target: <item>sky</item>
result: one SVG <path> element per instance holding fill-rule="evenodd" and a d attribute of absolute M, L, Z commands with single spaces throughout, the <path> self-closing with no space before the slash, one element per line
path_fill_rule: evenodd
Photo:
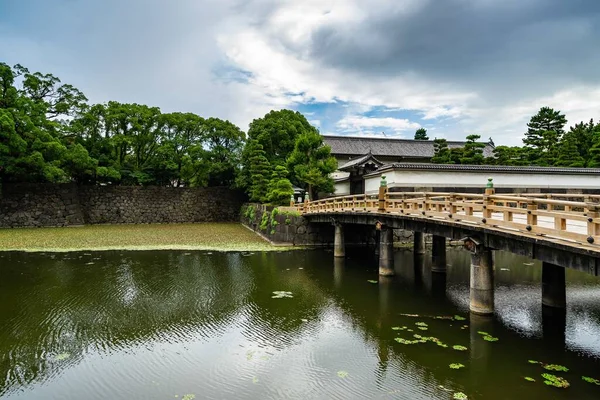
<path fill-rule="evenodd" d="M 458 140 L 475 133 L 498 144 L 520 145 L 529 118 L 545 105 L 565 112 L 570 125 L 583 120 L 600 119 L 600 0 L 143 0 L 0 0 L 0 62 L 25 65 L 32 71 L 51 73 L 83 91 L 91 102 L 121 101 L 158 106 L 164 112 L 180 111 L 227 119 L 246 131 L 250 122 L 273 109 L 288 108 L 302 112 L 323 134 L 412 138 L 416 129 L 426 127 L 430 136 Z"/>

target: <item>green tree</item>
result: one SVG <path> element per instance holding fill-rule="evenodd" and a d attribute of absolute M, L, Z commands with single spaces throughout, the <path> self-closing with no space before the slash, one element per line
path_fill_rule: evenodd
<path fill-rule="evenodd" d="M 67 182 L 73 180 L 87 180 L 94 171 L 95 160 L 91 159 L 85 150 L 74 143 L 62 140 L 63 124 L 49 119 L 53 115 L 60 115 L 52 107 L 56 107 L 58 103 L 51 103 L 48 97 L 58 80 L 50 75 L 42 76 L 50 81 L 44 90 L 37 89 L 34 82 L 27 70 L 18 65 L 14 70 L 4 63 L 0 63 L 0 178 L 2 182 L 16 181 L 45 182 Z M 21 88 L 15 86 L 15 78 L 24 74 Z"/>
<path fill-rule="evenodd" d="M 582 122 L 570 127 L 569 131 L 564 134 L 559 147 L 562 147 L 562 141 L 570 141 L 576 145 L 579 155 L 584 159 L 586 167 L 588 165 L 591 157 L 590 151 L 594 143 L 594 138 L 595 134 L 600 128 L 600 124 L 595 124 L 592 118 L 588 123 Z"/>
<path fill-rule="evenodd" d="M 271 179 L 268 186 L 268 191 L 267 198 L 270 203 L 276 205 L 289 205 L 290 200 L 294 193 L 293 187 L 291 183 L 287 178 L 288 172 L 286 168 L 282 166 L 276 166 L 271 176 Z"/>
<path fill-rule="evenodd" d="M 317 199 L 316 194 L 320 192 L 332 193 L 334 189 L 333 180 L 329 175 L 337 169 L 337 161 L 331 154 L 331 148 L 323 144 L 323 138 L 316 129 L 312 129 L 298 136 L 294 149 L 288 159 L 288 165 L 290 170 L 294 171 L 296 180 L 307 189 L 311 199 Z"/>
<path fill-rule="evenodd" d="M 251 201 L 255 201 L 264 203 L 269 199 L 267 198 L 269 181 L 271 174 L 271 167 L 265 155 L 265 152 L 261 144 L 254 140 L 251 140 L 248 144 L 250 153 L 249 158 L 249 170 L 251 181 L 251 183 L 248 189 L 248 193 Z"/>
<path fill-rule="evenodd" d="M 205 134 L 206 138 L 205 142 L 205 146 L 207 150 L 207 161 L 209 166 L 208 173 L 208 186 L 233 186 L 236 178 L 240 170 L 241 154 L 245 138 L 245 134 L 233 123 L 216 118 L 210 118 L 205 121 Z"/>
<path fill-rule="evenodd" d="M 414 136 L 414 140 L 429 140 L 429 138 L 427 135 L 427 129 L 423 128 L 418 128 L 420 129 L 417 129 Z"/>
<path fill-rule="evenodd" d="M 564 136 L 558 147 L 558 156 L 556 162 L 554 163 L 556 166 L 571 167 L 585 167 L 586 162 L 584 158 L 580 155 L 579 150 L 577 147 L 577 143 L 574 141 L 574 137 L 567 137 L 565 140 Z"/>
<path fill-rule="evenodd" d="M 480 135 L 475 135 L 473 134 L 466 137 L 467 140 L 464 146 L 460 163 L 470 165 L 478 165 L 482 164 L 484 160 L 483 151 L 485 147 L 484 143 L 477 142 L 478 139 L 480 139 Z"/>
<path fill-rule="evenodd" d="M 528 157 L 523 148 L 516 146 L 511 147 L 509 146 L 498 146 L 494 148 L 494 156 L 489 159 L 486 159 L 486 163 L 494 165 L 521 166 L 528 164 Z"/>
<path fill-rule="evenodd" d="M 447 140 L 442 138 L 435 138 L 433 142 L 434 142 L 434 155 L 431 160 L 432 163 L 441 164 L 452 164 L 451 152 L 448 146 Z"/>
<path fill-rule="evenodd" d="M 247 188 L 251 185 L 249 167 L 251 150 L 248 146 L 249 140 L 254 140 L 261 144 L 265 152 L 265 156 L 272 166 L 282 165 L 285 166 L 288 158 L 294 148 L 298 136 L 304 133 L 316 130 L 306 119 L 301 113 L 294 111 L 285 109 L 283 110 L 269 112 L 262 118 L 255 119 L 250 123 L 248 133 L 248 141 L 242 152 L 241 161 L 242 168 L 237 180 L 237 185 L 242 188 Z M 294 171 L 290 171 L 292 180 L 294 180 Z"/>
<path fill-rule="evenodd" d="M 556 162 L 557 156 L 557 146 L 564 133 L 564 126 L 566 123 L 565 115 L 549 107 L 542 107 L 537 114 L 532 117 L 527 125 L 528 129 L 523 140 L 525 147 L 529 149 L 530 160 L 532 164 L 544 166 L 552 165 Z"/>

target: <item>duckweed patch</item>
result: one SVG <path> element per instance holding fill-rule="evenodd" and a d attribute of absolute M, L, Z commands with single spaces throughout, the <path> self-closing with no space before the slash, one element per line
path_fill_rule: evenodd
<path fill-rule="evenodd" d="M 460 345 L 456 345 L 452 346 L 453 349 L 459 351 L 466 351 L 467 349 L 467 347 Z"/>
<path fill-rule="evenodd" d="M 187 394 L 182 397 L 182 400 L 192 400 L 196 398 L 195 394 Z"/>
<path fill-rule="evenodd" d="M 375 284 L 379 282 L 376 280 L 367 280 L 368 283 Z"/>
<path fill-rule="evenodd" d="M 454 318 L 454 320 L 458 321 L 462 321 L 466 320 L 466 318 L 458 315 L 455 315 Z"/>
<path fill-rule="evenodd" d="M 448 366 L 452 369 L 460 369 L 465 367 L 466 366 L 460 363 L 453 363 Z"/>
<path fill-rule="evenodd" d="M 486 341 L 491 342 L 495 342 L 499 340 L 497 337 L 489 336 L 485 336 L 482 338 Z"/>
<path fill-rule="evenodd" d="M 457 392 L 453 394 L 453 399 L 458 400 L 466 400 L 468 399 L 467 395 L 462 392 Z"/>
<path fill-rule="evenodd" d="M 61 252 L 89 250 L 99 251 L 110 250 L 199 250 L 222 251 L 278 251 L 295 249 L 291 247 L 281 247 L 273 246 L 250 230 L 238 223 L 191 223 L 189 224 L 150 224 L 128 225 L 95 225 L 79 227 L 33 228 L 11 229 L 0 229 L 0 251 L 19 251 L 40 252 L 44 251 Z"/>
<path fill-rule="evenodd" d="M 71 357 L 71 354 L 67 352 L 63 352 L 65 353 L 61 353 L 55 356 L 54 359 L 56 361 L 62 361 L 67 359 Z"/>
<path fill-rule="evenodd" d="M 534 378 L 526 376 L 525 378 L 524 376 L 524 379 L 530 382 L 535 382 L 536 380 Z"/>

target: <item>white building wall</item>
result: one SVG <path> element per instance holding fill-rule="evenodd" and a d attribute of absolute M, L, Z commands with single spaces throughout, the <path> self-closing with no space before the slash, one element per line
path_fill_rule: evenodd
<path fill-rule="evenodd" d="M 348 180 L 349 181 L 336 182 L 334 186 L 334 192 L 336 196 L 340 196 L 349 195 L 350 193 L 350 181 Z"/>
<path fill-rule="evenodd" d="M 455 171 L 436 170 L 432 171 L 399 169 L 384 172 L 389 188 L 396 187 L 481 187 L 482 189 L 486 186 L 488 178 L 493 178 L 494 188 L 523 188 L 532 189 L 553 188 L 576 189 L 600 189 L 600 175 L 558 174 L 524 172 L 520 174 L 501 172 Z M 378 174 L 365 178 L 365 193 L 370 194 L 378 193 L 382 174 Z"/>

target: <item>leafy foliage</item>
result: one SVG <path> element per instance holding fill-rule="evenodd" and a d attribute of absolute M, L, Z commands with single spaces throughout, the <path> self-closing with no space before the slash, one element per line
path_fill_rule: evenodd
<path fill-rule="evenodd" d="M 416 130 L 414 137 L 415 140 L 429 140 L 429 138 L 427 135 L 427 130 L 424 128 L 420 128 Z"/>

